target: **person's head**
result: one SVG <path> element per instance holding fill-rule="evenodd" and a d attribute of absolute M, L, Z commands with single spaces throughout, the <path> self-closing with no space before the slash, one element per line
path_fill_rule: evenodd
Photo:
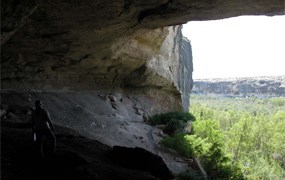
<path fill-rule="evenodd" d="M 36 100 L 35 102 L 35 106 L 37 110 L 38 109 L 42 108 L 42 102 L 40 100 Z"/>

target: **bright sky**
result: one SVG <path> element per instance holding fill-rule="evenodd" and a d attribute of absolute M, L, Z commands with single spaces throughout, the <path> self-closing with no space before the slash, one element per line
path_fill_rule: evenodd
<path fill-rule="evenodd" d="M 262 16 L 243 16 L 234 18 L 212 21 L 193 21 L 183 25 L 182 33 L 191 41 L 193 56 L 194 70 L 193 75 L 193 79 L 206 78 L 247 77 L 264 76 L 285 75 L 285 16 L 276 16 L 272 17 Z"/>

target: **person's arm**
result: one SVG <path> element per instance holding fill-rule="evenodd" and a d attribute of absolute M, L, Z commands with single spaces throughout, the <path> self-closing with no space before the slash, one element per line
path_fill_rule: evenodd
<path fill-rule="evenodd" d="M 47 122 L 48 122 L 52 131 L 54 132 L 54 127 L 51 121 L 50 115 L 48 111 L 46 111 Z"/>

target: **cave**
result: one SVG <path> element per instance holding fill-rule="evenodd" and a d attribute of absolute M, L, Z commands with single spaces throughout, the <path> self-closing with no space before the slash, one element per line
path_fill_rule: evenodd
<path fill-rule="evenodd" d="M 187 54 L 186 48 L 191 45 L 182 37 L 180 24 L 193 20 L 208 20 L 219 19 L 242 15 L 277 15 L 284 14 L 284 4 L 283 0 L 267 1 L 260 1 L 252 0 L 245 3 L 238 0 L 229 2 L 225 1 L 188 1 L 184 0 L 174 1 L 170 0 L 148 2 L 125 0 L 107 3 L 103 1 L 43 1 L 29 0 L 22 1 L 2 0 L 1 5 L 1 80 L 2 90 L 24 91 L 37 90 L 48 92 L 69 91 L 98 91 L 111 93 L 116 92 L 127 94 L 141 95 L 158 106 L 145 107 L 152 113 L 163 112 L 173 110 L 188 110 L 188 102 L 192 81 L 192 75 L 191 54 Z M 158 105 L 167 102 L 167 107 Z"/>
<path fill-rule="evenodd" d="M 159 134 L 158 130 L 153 129 L 144 123 L 151 114 L 173 111 L 189 111 L 189 98 L 193 83 L 192 76 L 193 67 L 190 41 L 182 36 L 181 29 L 184 23 L 195 20 L 202 21 L 220 19 L 244 15 L 284 15 L 284 0 L 250 0 L 246 1 L 238 0 L 173 0 L 147 1 L 119 0 L 115 1 L 91 0 L 48 0 L 44 1 L 36 0 L 1 0 L 1 116 L 2 128 L 14 126 L 18 127 L 22 124 L 29 123 L 30 108 L 33 108 L 35 99 L 41 99 L 46 107 L 50 112 L 53 122 L 59 126 L 76 130 L 81 135 L 91 139 L 95 139 L 109 146 L 118 145 L 132 147 L 141 147 L 156 153 L 156 147 L 149 141 L 149 134 Z M 168 163 L 168 167 L 174 172 L 180 172 L 175 164 Z M 155 137 L 152 141 L 158 141 Z"/>

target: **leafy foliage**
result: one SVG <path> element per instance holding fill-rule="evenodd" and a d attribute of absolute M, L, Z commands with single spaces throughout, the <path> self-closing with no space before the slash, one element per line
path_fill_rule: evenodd
<path fill-rule="evenodd" d="M 155 115 L 151 117 L 149 121 L 151 125 L 166 124 L 171 120 L 173 119 L 178 120 L 184 122 L 191 121 L 195 120 L 195 118 L 191 113 L 185 112 L 170 112 L 168 113 L 164 113 Z"/>
<path fill-rule="evenodd" d="M 164 133 L 171 135 L 177 134 L 183 131 L 188 121 L 194 121 L 195 119 L 195 117 L 191 114 L 187 112 L 170 112 L 168 113 L 151 116 L 149 122 L 152 125 L 161 125 L 159 124 L 165 125 L 164 130 L 163 128 Z"/>
<path fill-rule="evenodd" d="M 174 149 L 180 154 L 186 157 L 193 157 L 194 153 L 193 154 L 193 149 L 186 139 L 184 134 L 176 134 L 178 135 L 170 136 L 169 136 L 163 139 L 161 142 L 165 147 L 168 147 Z"/>
<path fill-rule="evenodd" d="M 196 157 L 200 159 L 206 170 L 211 178 L 221 178 L 230 179 L 234 177 L 239 177 L 239 179 L 243 179 L 240 169 L 235 165 L 231 165 L 230 159 L 226 156 L 224 148 L 222 131 L 217 121 L 210 120 L 200 120 L 193 122 L 193 130 L 190 134 L 180 130 L 186 127 L 186 122 L 190 120 L 194 120 L 196 118 L 194 116 L 188 113 L 169 113 L 157 115 L 151 118 L 151 124 L 165 124 L 164 132 L 170 135 L 160 142 L 165 146 L 174 149 L 180 154 L 184 156 L 189 158 Z M 186 172 L 178 177 L 181 179 L 190 179 L 194 177 L 198 178 L 201 177 L 192 172 Z"/>
<path fill-rule="evenodd" d="M 197 120 L 196 122 L 205 121 L 215 121 L 223 131 L 224 151 L 231 160 L 232 164 L 236 165 L 240 164 L 243 175 L 250 179 L 285 179 L 285 106 L 284 104 L 285 98 L 269 98 L 261 99 L 255 98 L 239 99 L 215 97 L 195 96 L 192 99 L 191 113 L 196 116 Z"/>
<path fill-rule="evenodd" d="M 190 134 L 184 131 L 178 130 L 185 126 L 185 121 L 180 117 L 175 116 L 169 117 L 171 113 L 154 116 L 151 120 L 151 124 L 165 124 L 169 128 L 168 132 L 169 136 L 162 140 L 162 144 L 167 147 L 174 149 L 179 153 L 187 157 L 197 157 L 202 163 L 208 174 L 210 179 L 285 179 L 285 98 L 266 98 L 262 99 L 254 97 L 241 99 L 229 98 L 225 98 L 214 96 L 209 97 L 203 96 L 192 96 L 191 103 L 191 113 L 196 117 L 191 119 L 197 119 L 192 124 L 193 129 Z M 178 179 L 198 179 L 203 177 L 193 172 L 185 172 L 178 177 Z"/>

